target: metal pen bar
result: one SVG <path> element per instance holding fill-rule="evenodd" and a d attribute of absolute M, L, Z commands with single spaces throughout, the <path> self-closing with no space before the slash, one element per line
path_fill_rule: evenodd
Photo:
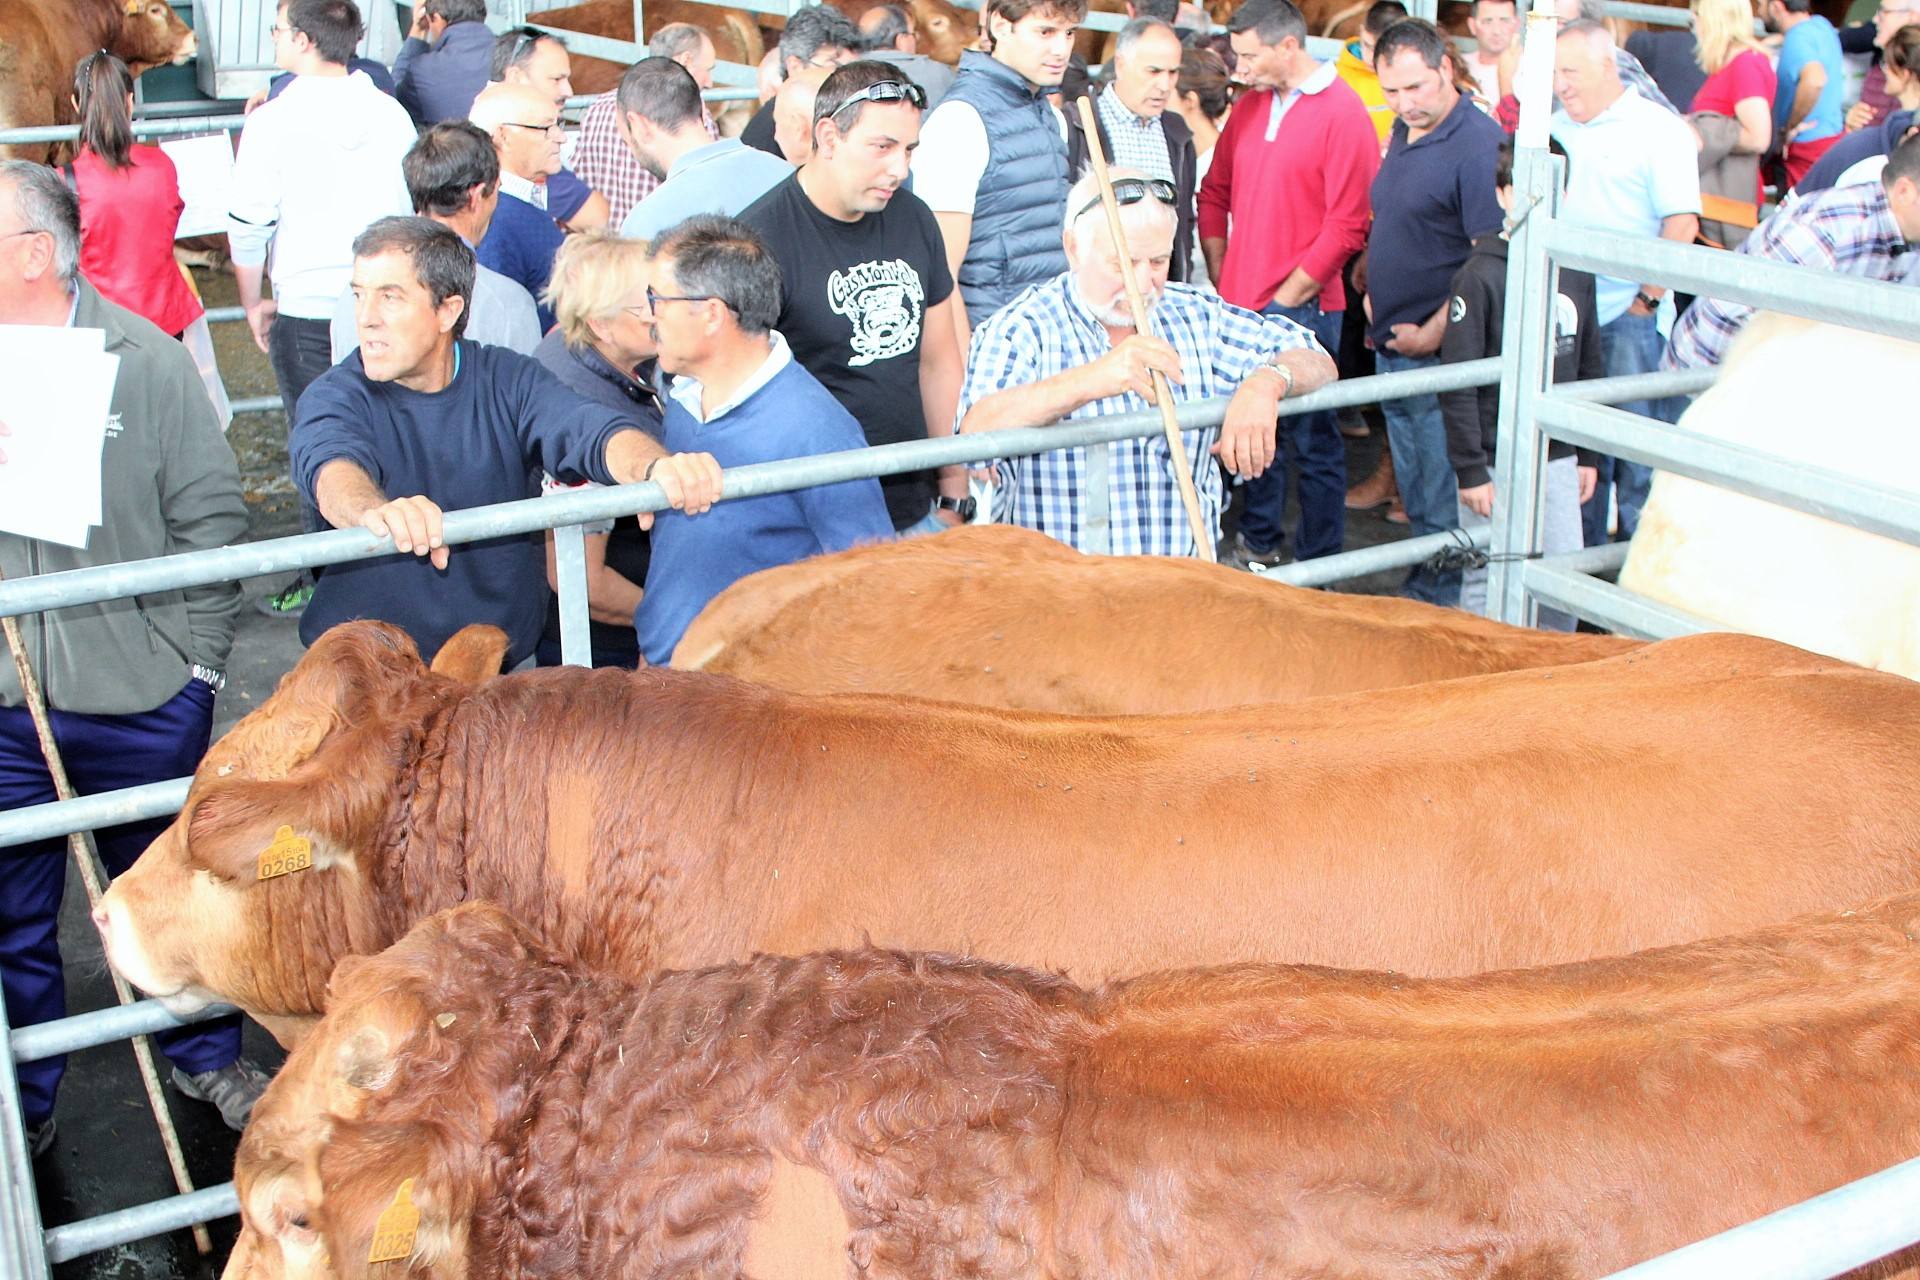
<path fill-rule="evenodd" d="M 171 815 L 183 806 L 191 779 L 182 778 L 84 796 L 68 801 L 53 801 L 0 812 L 0 849 L 36 840 L 62 838 L 76 831 L 93 831 L 126 823 Z"/>
<path fill-rule="evenodd" d="M 390 540 L 363 530 L 331 531 L 0 582 L 0 615 L 14 615 L 393 554 Z M 1162 429 L 1157 413 L 1138 412 L 1064 423 L 864 448 L 733 469 L 726 473 L 723 498 L 750 497 L 854 479 L 1042 453 L 1062 448 L 1157 435 Z M 665 501 L 657 485 L 641 484 L 579 491 L 447 513 L 443 534 L 448 545 L 663 509 Z M 1352 380 L 1282 403 L 1282 416 L 1492 383 L 1498 376 L 1499 360 L 1486 360 Z M 1228 401 L 1217 397 L 1178 406 L 1177 417 L 1186 430 L 1218 425 Z"/>
<path fill-rule="evenodd" d="M 15 1071 L 0 1064 L 0 1175 L 0 1237 L 0 1275 L 28 1280 L 47 1280 L 50 1268 L 42 1243 L 41 1223 L 30 1157 L 25 1140 L 25 1124 Z M 0 1001 L 0 1033 L 7 1033 L 8 1025 L 4 1004 Z"/>
<path fill-rule="evenodd" d="M 1568 562 L 1574 558 L 1555 556 L 1521 566 L 1526 589 L 1535 600 L 1621 634 L 1651 640 L 1725 629 L 1717 624 L 1604 581 Z M 1614 544 L 1625 550 L 1626 544 Z"/>
<path fill-rule="evenodd" d="M 126 1005 L 117 1005 L 11 1031 L 10 1052 L 14 1063 L 26 1063 L 225 1016 L 239 1011 L 227 1005 L 214 1005 L 184 1018 L 171 1013 L 157 1000 L 147 999 Z"/>
<path fill-rule="evenodd" d="M 1705 437 L 1608 406 L 1572 403 L 1548 395 L 1537 404 L 1539 425 L 1555 438 L 1637 462 L 1905 542 L 1920 544 L 1920 494 L 1883 488 L 1837 472 L 1768 454 L 1734 443 Z"/>
<path fill-rule="evenodd" d="M 1600 274 L 1662 284 L 1700 295 L 1808 317 L 1903 338 L 1920 339 L 1920 291 L 1912 287 L 1764 260 L 1747 255 L 1618 234 L 1556 221 L 1544 224 L 1540 234 L 1550 253 L 1561 265 L 1586 269 Z"/>
<path fill-rule="evenodd" d="M 1710 387 L 1717 377 L 1718 368 L 1668 370 L 1642 374 L 1620 375 L 1581 382 L 1553 384 L 1551 394 L 1565 399 L 1606 404 L 1696 394 Z"/>
<path fill-rule="evenodd" d="M 562 662 L 566 665 L 592 667 L 592 655 L 584 528 L 577 523 L 553 529 L 556 585 L 561 633 Z"/>
<path fill-rule="evenodd" d="M 1317 587 L 1375 573 L 1422 563 L 1436 553 L 1467 544 L 1484 549 L 1491 535 L 1491 529 L 1485 526 L 1472 530 L 1445 531 L 1304 561 L 1298 561 L 1267 570 L 1257 575 L 1261 580 L 1301 587 Z"/>
<path fill-rule="evenodd" d="M 234 1185 L 230 1182 L 48 1229 L 43 1232 L 46 1262 L 57 1263 L 198 1224 L 234 1216 L 240 1211 Z"/>
<path fill-rule="evenodd" d="M 1730 1230 L 1613 1274 L 1605 1280 L 1696 1280 L 1700 1277 L 1740 1276 L 1741 1280 L 1822 1280 L 1854 1270 L 1920 1240 L 1920 1159 L 1911 1160 Z"/>

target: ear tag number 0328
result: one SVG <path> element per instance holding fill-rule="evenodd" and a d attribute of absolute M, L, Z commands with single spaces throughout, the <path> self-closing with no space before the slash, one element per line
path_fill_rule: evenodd
<path fill-rule="evenodd" d="M 421 1211 L 412 1202 L 411 1195 L 415 1180 L 409 1177 L 400 1184 L 391 1203 L 379 1216 L 368 1255 L 369 1264 L 408 1259 L 413 1253 Z"/>
<path fill-rule="evenodd" d="M 313 863 L 311 841 L 295 834 L 290 826 L 281 825 L 270 845 L 258 855 L 257 880 L 265 880 L 309 869 Z"/>

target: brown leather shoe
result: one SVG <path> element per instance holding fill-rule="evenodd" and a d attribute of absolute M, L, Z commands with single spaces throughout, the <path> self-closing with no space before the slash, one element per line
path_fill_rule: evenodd
<path fill-rule="evenodd" d="M 1390 454 L 1383 451 L 1380 463 L 1369 477 L 1349 490 L 1345 497 L 1345 507 L 1350 510 L 1371 510 L 1397 498 L 1398 492 Z"/>

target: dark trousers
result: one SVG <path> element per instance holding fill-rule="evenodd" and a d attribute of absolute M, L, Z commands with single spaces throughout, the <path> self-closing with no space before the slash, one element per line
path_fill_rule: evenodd
<path fill-rule="evenodd" d="M 331 367 L 330 321 L 281 315 L 276 317 L 269 331 L 268 355 L 282 400 L 289 440 L 296 418 L 297 403 L 308 386 Z M 300 499 L 303 532 L 317 532 L 331 528 L 303 495 Z"/>
<path fill-rule="evenodd" d="M 1278 549 L 1284 538 L 1283 521 L 1290 465 L 1298 470 L 1300 523 L 1294 542 L 1294 559 L 1305 560 L 1340 552 L 1346 524 L 1344 502 L 1347 485 L 1345 450 L 1331 411 L 1323 411 L 1280 418 L 1274 464 L 1259 477 L 1247 482 L 1239 530 L 1249 548 L 1260 553 Z M 1289 319 L 1311 332 L 1330 357 L 1339 349 L 1344 313 L 1322 311 L 1312 302 L 1292 309 L 1269 304 L 1264 313 Z"/>
<path fill-rule="evenodd" d="M 90 715 L 52 711 L 55 738 L 77 793 L 90 794 L 190 775 L 203 756 L 210 740 L 214 695 L 211 688 L 196 679 L 153 711 L 128 715 Z M 58 1019 L 67 1013 L 58 936 L 59 912 L 69 858 L 64 838 L 0 849 L 0 979 L 10 1023 L 16 1027 Z M 0 708 L 0 812 L 53 801 L 57 797 L 26 708 Z M 155 1034 L 153 1038 L 167 1058 L 190 1075 L 224 1066 L 238 1058 L 241 1037 L 238 1015 Z M 18 1066 L 25 1123 L 36 1124 L 50 1116 L 66 1060 L 61 1056 Z M 96 837 L 100 853 L 110 875 L 122 873 L 170 822 L 163 818 L 101 830 Z"/>

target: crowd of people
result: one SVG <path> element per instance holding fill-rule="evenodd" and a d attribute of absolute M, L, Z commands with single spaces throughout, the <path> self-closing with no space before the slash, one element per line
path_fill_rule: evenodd
<path fill-rule="evenodd" d="M 1090 70 L 1073 50 L 1085 0 L 988 0 L 977 44 L 951 69 L 919 53 L 910 14 L 884 3 L 855 23 L 827 5 L 794 13 L 769 60 L 764 101 L 737 137 L 705 105 L 718 53 L 699 27 L 670 25 L 568 134 L 571 58 L 562 39 L 530 27 L 493 35 L 482 0 L 424 0 L 392 69 L 356 57 L 363 19 L 353 0 L 285 0 L 270 29 L 280 76 L 253 103 L 237 143 L 229 235 L 240 301 L 279 388 L 305 528 L 361 528 L 392 537 L 398 555 L 333 566 L 264 600 L 307 640 L 350 617 L 395 622 L 429 655 L 461 625 L 491 621 L 508 633 L 508 668 L 559 661 L 554 549 L 520 536 L 448 547 L 443 513 L 592 484 L 656 483 L 669 509 L 591 529 L 587 576 L 595 664 L 664 663 L 701 607 L 747 573 L 869 541 L 932 534 L 978 515 L 965 468 L 913 472 L 718 503 L 726 469 L 803 455 L 1141 411 L 1163 378 L 1176 402 L 1228 397 L 1221 424 L 1183 432 L 1204 535 L 1218 541 L 1241 486 L 1229 557 L 1249 570 L 1340 551 L 1347 510 L 1387 505 L 1419 534 L 1473 526 L 1492 515 L 1497 387 L 1387 401 L 1381 469 L 1350 484 L 1343 435 L 1369 428 L 1326 411 L 1278 416 L 1281 402 L 1346 377 L 1498 355 L 1505 313 L 1521 30 L 1514 0 L 1474 0 L 1471 53 L 1394 0 L 1377 0 L 1336 60 L 1320 59 L 1291 0 L 1242 0 L 1222 36 L 1176 0 L 1134 0 L 1105 67 Z M 1566 176 L 1560 215 L 1576 225 L 1898 281 L 1920 226 L 1920 35 L 1912 0 L 1885 0 L 1870 28 L 1837 32 L 1801 0 L 1766 0 L 1778 50 L 1756 37 L 1747 0 L 1694 0 L 1694 28 L 1618 44 L 1593 0 L 1555 42 L 1552 133 Z M 104 52 L 75 69 L 83 140 L 66 168 L 0 164 L 0 323 L 97 327 L 121 362 L 103 463 L 107 519 L 81 551 L 0 534 L 0 570 L 10 577 L 222 545 L 245 529 L 239 477 L 215 407 L 203 308 L 171 252 L 181 201 L 166 153 L 132 141 L 129 70 Z M 77 784 L 95 791 L 180 776 L 204 753 L 241 595 L 226 584 L 22 619 Z M 1168 440 L 1155 437 L 988 463 L 992 517 L 1115 554 L 1195 555 Z M 1553 305 L 1556 377 L 1565 380 L 1717 362 L 1748 312 L 1639 281 L 1563 271 Z M 0 969 L 15 1026 L 59 1015 L 59 842 L 12 849 L 0 885 Z M 1546 470 L 1547 551 L 1631 536 L 1650 478 L 1638 465 L 1554 446 Z M 264 1082 L 226 1022 L 160 1037 L 180 1087 L 240 1126 Z M 0 809 L 54 799 L 12 670 L 0 668 Z M 1416 569 L 1405 590 L 1434 604 L 1484 607 L 1483 575 L 1437 564 Z M 26 1121 L 44 1151 L 60 1063 L 21 1068 Z M 1864 37 L 1876 60 L 1857 103 L 1846 104 L 1841 50 Z M 123 867 L 155 833 L 151 823 L 101 839 L 109 868 Z M 1117 243 L 1090 162 L 1096 146 L 1111 162 Z M 1671 422 L 1680 400 L 1626 406 Z M 1136 329 L 1129 277 L 1148 318 Z M 1785 201 L 1763 218 L 1769 182 Z"/>

